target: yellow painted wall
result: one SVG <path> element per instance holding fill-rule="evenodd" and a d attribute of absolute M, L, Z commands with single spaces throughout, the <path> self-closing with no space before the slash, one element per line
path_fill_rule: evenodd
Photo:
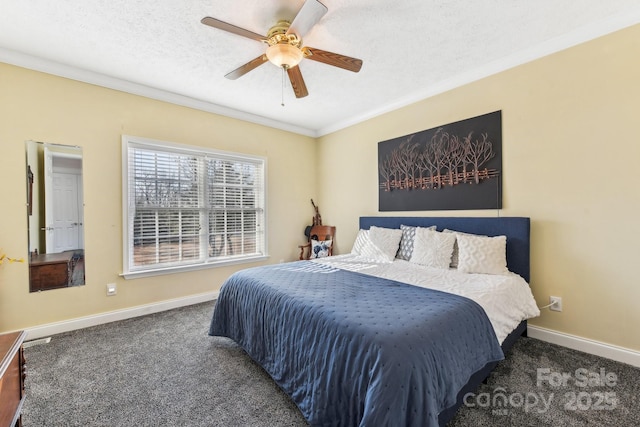
<path fill-rule="evenodd" d="M 84 158 L 85 232 L 86 250 L 86 286 L 35 293 L 28 293 L 28 268 L 26 264 L 5 264 L 0 267 L 0 331 L 14 330 L 137 306 L 216 290 L 230 273 L 249 264 L 132 280 L 119 278 L 122 268 L 121 134 L 126 134 L 267 157 L 267 190 L 269 263 L 297 259 L 296 246 L 304 241 L 304 228 L 314 214 L 308 198 L 317 198 L 313 162 L 301 161 L 316 157 L 316 141 L 312 138 L 99 87 L 0 63 L 0 247 L 12 257 L 27 256 L 27 242 L 25 140 L 32 140 L 82 146 Z M 106 283 L 118 284 L 118 296 L 106 297 Z"/>
<path fill-rule="evenodd" d="M 117 277 L 121 270 L 121 239 L 120 134 L 126 134 L 261 155 L 268 157 L 269 262 L 295 258 L 302 231 L 312 214 L 308 198 L 318 201 L 324 221 L 338 226 L 336 253 L 348 253 L 357 231 L 357 216 L 377 214 L 377 142 L 497 110 L 503 110 L 503 216 L 528 216 L 532 218 L 532 290 L 540 305 L 546 304 L 550 294 L 563 297 L 564 312 L 545 312 L 531 324 L 640 351 L 640 334 L 635 330 L 640 323 L 640 288 L 635 267 L 640 237 L 640 192 L 636 184 L 640 150 L 638 134 L 640 86 L 640 26 L 636 26 L 510 70 L 320 138 L 318 143 L 310 138 L 1 64 L 0 69 L 0 176 L 2 206 L 0 215 L 0 248 L 17 257 L 27 252 L 24 174 L 24 140 L 31 139 L 83 146 L 85 159 L 85 211 L 87 258 L 87 287 L 28 294 L 26 265 L 3 265 L 0 269 L 0 331 L 32 326 L 210 291 L 218 288 L 224 278 L 240 266 L 125 281 Z M 404 215 L 434 215 L 495 216 L 496 211 L 400 212 Z M 313 163 L 330 172 L 316 182 L 309 168 Z M 118 297 L 106 297 L 105 284 L 114 281 L 119 284 Z"/>
<path fill-rule="evenodd" d="M 532 221 L 532 290 L 540 306 L 547 304 L 550 295 L 563 297 L 564 310 L 560 313 L 543 310 L 543 315 L 530 323 L 546 328 L 640 351 L 640 308 L 640 281 L 637 269 L 640 237 L 640 176 L 640 24 L 481 80 L 321 138 L 319 148 L 319 164 L 331 166 L 332 173 L 324 175 L 320 191 L 324 216 L 331 219 L 338 228 L 337 253 L 348 252 L 357 231 L 357 216 L 378 215 L 377 176 L 377 142 L 502 109 L 503 131 L 503 207 L 500 216 L 530 216 Z M 497 211 L 456 211 L 452 212 L 402 212 L 401 215 L 425 215 L 495 216 Z"/>

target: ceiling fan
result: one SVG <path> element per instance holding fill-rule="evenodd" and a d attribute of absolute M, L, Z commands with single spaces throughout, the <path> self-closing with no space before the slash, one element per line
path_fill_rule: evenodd
<path fill-rule="evenodd" d="M 327 7 L 317 0 L 306 0 L 292 22 L 281 20 L 271 27 L 266 36 L 261 35 L 211 17 L 202 18 L 201 22 L 206 25 L 267 44 L 265 53 L 225 75 L 227 79 L 235 80 L 268 61 L 281 68 L 287 73 L 296 97 L 301 98 L 309 95 L 305 83 L 298 65 L 302 59 L 308 59 L 334 66 L 357 73 L 362 67 L 362 60 L 302 45 L 302 36 L 308 32 L 328 11 Z"/>

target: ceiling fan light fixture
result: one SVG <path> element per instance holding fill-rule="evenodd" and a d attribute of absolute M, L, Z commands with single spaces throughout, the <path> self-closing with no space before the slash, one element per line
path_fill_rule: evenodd
<path fill-rule="evenodd" d="M 304 46 L 301 37 L 309 32 L 327 12 L 327 7 L 319 0 L 304 0 L 303 4 L 292 21 L 280 20 L 268 30 L 266 37 L 245 29 L 212 17 L 205 17 L 201 20 L 202 24 L 263 43 L 267 45 L 266 52 L 225 75 L 229 80 L 235 80 L 267 62 L 271 62 L 282 70 L 283 86 L 287 75 L 297 99 L 308 95 L 308 91 L 298 64 L 305 58 L 354 72 L 360 71 L 362 60 L 314 48 Z"/>
<path fill-rule="evenodd" d="M 303 53 L 299 47 L 298 47 L 285 42 L 284 43 L 280 43 L 269 46 L 266 50 L 266 55 L 270 62 L 281 68 L 292 68 L 299 64 L 303 57 Z"/>

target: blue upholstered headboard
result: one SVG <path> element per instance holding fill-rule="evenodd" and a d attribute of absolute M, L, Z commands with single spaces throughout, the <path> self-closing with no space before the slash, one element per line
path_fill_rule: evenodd
<path fill-rule="evenodd" d="M 367 229 L 371 226 L 391 228 L 400 228 L 401 224 L 412 226 L 419 226 L 426 227 L 435 225 L 440 232 L 446 228 L 457 231 L 490 236 L 505 235 L 507 239 L 507 263 L 509 270 L 520 275 L 529 283 L 530 277 L 530 219 L 526 217 L 360 217 L 359 224 L 360 229 Z"/>

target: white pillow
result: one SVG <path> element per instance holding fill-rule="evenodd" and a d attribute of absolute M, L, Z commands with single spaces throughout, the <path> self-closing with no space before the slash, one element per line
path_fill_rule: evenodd
<path fill-rule="evenodd" d="M 399 248 L 395 258 L 409 261 L 412 255 L 414 244 L 414 240 L 417 227 L 413 226 L 409 226 L 402 224 L 400 228 L 402 232 L 402 235 Z M 424 227 L 435 231 L 436 226 Z"/>
<path fill-rule="evenodd" d="M 454 245 L 453 252 L 450 265 L 450 268 L 454 268 L 454 269 L 458 267 L 458 251 L 459 253 L 457 239 Z M 444 229 L 443 232 L 448 233 L 452 233 L 470 235 L 475 235 L 477 234 L 465 233 L 448 229 Z"/>
<path fill-rule="evenodd" d="M 430 267 L 445 269 L 449 269 L 454 244 L 456 240 L 455 234 L 449 233 L 443 233 L 429 229 L 418 227 L 415 235 L 413 253 L 409 262 L 411 262 Z"/>
<path fill-rule="evenodd" d="M 467 273 L 504 274 L 508 273 L 506 258 L 506 236 L 499 236 L 493 237 L 455 233 L 459 250 L 458 257 L 458 270 Z"/>
<path fill-rule="evenodd" d="M 376 262 L 392 262 L 397 252 L 402 234 L 401 229 L 393 229 L 371 226 L 369 230 L 359 230 L 353 245 L 351 254 L 365 257 Z"/>
<path fill-rule="evenodd" d="M 369 231 L 360 229 L 355 239 L 351 252 L 352 255 L 362 255 L 365 246 L 370 245 L 370 240 L 368 235 Z"/>
<path fill-rule="evenodd" d="M 351 253 L 352 255 L 356 255 L 366 257 L 366 258 L 375 262 L 387 262 L 386 258 L 381 250 L 376 247 L 372 242 L 370 238 L 370 231 L 361 229 L 358 233 L 354 242 Z"/>
<path fill-rule="evenodd" d="M 371 226 L 369 232 L 369 237 L 372 244 L 377 249 L 376 253 L 380 252 L 382 255 L 385 261 L 389 262 L 393 261 L 398 250 L 402 235 L 402 231 L 399 229 L 395 229 Z"/>

